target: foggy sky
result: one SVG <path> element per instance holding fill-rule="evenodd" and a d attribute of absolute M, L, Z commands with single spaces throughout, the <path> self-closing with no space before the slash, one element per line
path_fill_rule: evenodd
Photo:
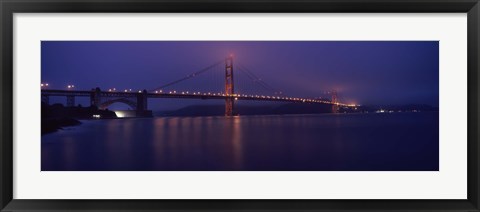
<path fill-rule="evenodd" d="M 439 85 L 439 46 L 437 41 L 271 41 L 220 41 L 216 42 L 204 41 L 43 41 L 41 51 L 42 83 L 49 83 L 51 89 L 63 89 L 69 84 L 74 84 L 77 90 L 89 90 L 97 86 L 106 91 L 110 88 L 122 89 L 152 89 L 190 74 L 225 58 L 230 54 L 234 54 L 234 73 L 236 64 L 242 64 L 270 85 L 283 91 L 289 96 L 302 97 L 316 97 L 329 90 L 337 90 L 340 100 L 345 103 L 390 105 L 397 104 L 427 104 L 438 107 Z M 171 109 L 190 104 L 206 103 L 211 100 L 154 99 L 149 101 L 149 109 Z M 199 77 L 196 83 L 186 81 L 175 88 L 190 90 L 192 86 L 212 84 Z M 220 68 L 218 80 L 222 80 L 224 74 Z M 208 103 L 223 103 L 218 101 L 212 101 Z M 240 82 L 236 87 L 241 90 Z"/>

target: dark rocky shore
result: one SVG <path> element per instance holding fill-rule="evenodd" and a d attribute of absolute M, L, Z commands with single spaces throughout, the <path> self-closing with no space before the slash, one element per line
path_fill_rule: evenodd
<path fill-rule="evenodd" d="M 57 130 L 62 129 L 65 127 L 73 126 L 82 124 L 81 123 L 81 122 L 75 119 L 66 117 L 60 117 L 56 118 L 49 118 L 43 119 L 42 117 L 41 124 L 41 131 L 42 135 L 48 133 L 56 132 Z"/>
<path fill-rule="evenodd" d="M 96 107 L 92 106 L 88 107 L 83 107 L 80 105 L 76 107 L 65 107 L 61 104 L 57 104 L 49 105 L 42 103 L 41 114 L 41 134 L 51 133 L 59 130 L 64 127 L 75 126 L 81 124 L 80 120 L 84 119 L 107 118 L 117 118 L 116 114 L 112 111 L 106 110 L 101 110 Z"/>

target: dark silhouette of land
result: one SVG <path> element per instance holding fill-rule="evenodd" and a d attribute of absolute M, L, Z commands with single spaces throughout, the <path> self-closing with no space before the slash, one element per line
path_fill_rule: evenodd
<path fill-rule="evenodd" d="M 66 107 L 61 104 L 57 104 L 49 105 L 42 103 L 41 118 L 41 131 L 42 135 L 48 133 L 54 132 L 64 127 L 73 126 L 81 124 L 79 120 L 86 119 L 104 119 L 117 118 L 115 112 L 108 110 L 101 110 L 94 106 L 84 107 L 80 105 L 73 107 Z M 332 105 L 307 104 L 297 103 L 290 103 L 292 104 L 272 105 L 259 106 L 237 105 L 234 112 L 238 115 L 272 115 L 295 114 L 311 114 L 332 113 Z M 400 112 L 413 112 L 438 111 L 438 108 L 427 105 L 410 104 L 408 105 L 395 105 L 379 106 L 375 105 L 367 106 L 360 106 L 353 108 L 340 108 L 339 113 L 351 113 Z M 157 111 L 154 116 L 224 116 L 225 105 L 192 105 L 177 110 L 167 111 Z"/>
<path fill-rule="evenodd" d="M 272 115 L 295 114 L 311 114 L 332 113 L 332 105 L 305 104 L 299 103 L 291 103 L 293 104 L 257 106 L 237 105 L 234 109 L 238 115 Z M 391 105 L 381 106 L 377 105 L 361 106 L 354 108 L 340 108 L 338 113 L 372 113 L 381 111 L 388 112 L 411 112 L 434 111 L 438 111 L 438 108 L 427 105 L 413 104 L 407 105 Z M 159 111 L 154 114 L 157 116 L 223 116 L 224 109 L 225 105 L 192 105 L 177 110 L 165 111 Z"/>
<path fill-rule="evenodd" d="M 42 135 L 48 133 L 54 132 L 64 127 L 73 126 L 81 124 L 80 119 L 105 118 L 117 118 L 116 114 L 112 111 L 106 110 L 101 110 L 93 106 L 87 107 L 82 107 L 80 104 L 76 107 L 65 107 L 61 104 L 46 105 L 42 101 L 41 110 L 41 131 Z"/>

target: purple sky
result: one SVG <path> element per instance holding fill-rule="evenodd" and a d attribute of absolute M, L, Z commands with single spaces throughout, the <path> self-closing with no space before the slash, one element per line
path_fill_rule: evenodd
<path fill-rule="evenodd" d="M 118 90 L 130 88 L 134 90 L 151 89 L 188 75 L 223 59 L 230 54 L 234 54 L 234 70 L 236 74 L 236 90 L 243 93 L 256 91 L 235 67 L 240 64 L 246 67 L 271 86 L 285 92 L 288 96 L 311 97 L 322 96 L 323 91 L 336 90 L 344 103 L 371 104 L 427 104 L 438 107 L 439 85 L 439 47 L 437 41 L 272 41 L 55 41 L 42 41 L 42 82 L 48 83 L 52 89 L 63 89 L 69 84 L 74 84 L 77 90 L 87 90 L 96 87 L 106 90 L 114 87 Z M 209 89 L 221 89 L 224 73 L 221 66 L 200 77 L 183 82 L 170 89 L 187 90 L 197 89 L 203 92 Z M 150 109 L 156 110 L 165 109 L 173 109 L 190 104 L 211 103 L 222 103 L 222 101 L 169 99 L 156 99 L 149 102 Z M 78 100 L 79 103 L 87 104 L 88 100 Z"/>

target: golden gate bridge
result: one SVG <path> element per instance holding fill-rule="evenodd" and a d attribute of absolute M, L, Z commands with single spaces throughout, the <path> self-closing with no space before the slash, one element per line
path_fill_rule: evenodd
<path fill-rule="evenodd" d="M 170 82 L 153 89 L 148 90 L 144 89 L 137 92 L 130 89 L 121 90 L 111 89 L 103 91 L 98 87 L 90 90 L 74 90 L 74 85 L 68 85 L 66 89 L 48 89 L 48 84 L 42 84 L 41 94 L 43 103 L 48 104 L 51 96 L 65 96 L 67 101 L 66 107 L 71 107 L 75 106 L 75 97 L 89 97 L 91 105 L 103 110 L 115 103 L 123 103 L 135 110 L 137 116 L 144 116 L 150 112 L 148 109 L 148 99 L 157 98 L 174 98 L 197 99 L 218 99 L 225 100 L 225 116 L 235 116 L 235 102 L 240 100 L 263 101 L 331 105 L 332 112 L 337 113 L 340 107 L 355 107 L 358 105 L 342 103 L 338 101 L 337 91 L 330 91 L 331 99 L 317 98 L 291 97 L 285 94 L 281 91 L 275 89 L 244 66 L 240 64 L 236 64 L 234 70 L 233 56 L 231 55 L 225 59 L 184 77 Z M 221 79 L 223 88 L 209 91 L 203 91 L 167 90 L 167 88 L 172 87 L 190 79 L 198 77 L 219 68 L 225 75 Z M 248 79 L 249 82 L 262 88 L 266 93 L 246 92 L 238 92 L 235 87 L 239 82 L 234 80 L 234 75 L 238 77 L 237 73 L 242 73 L 244 78 Z M 243 83 L 245 91 L 253 88 L 252 84 L 247 84 Z M 213 72 L 214 78 L 218 78 L 218 73 Z"/>

